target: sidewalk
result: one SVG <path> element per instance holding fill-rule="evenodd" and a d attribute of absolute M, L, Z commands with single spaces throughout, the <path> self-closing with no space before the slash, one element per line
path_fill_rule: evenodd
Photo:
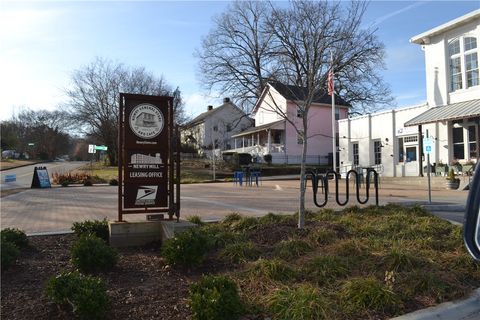
<path fill-rule="evenodd" d="M 73 222 L 91 219 L 117 219 L 117 187 L 107 186 L 96 186 L 90 187 L 75 186 L 65 188 L 57 187 L 49 189 L 31 189 L 1 198 L 1 228 L 16 227 L 30 233 L 69 231 Z M 251 186 L 238 186 L 230 182 L 182 185 L 181 190 L 181 214 L 183 218 L 194 215 L 198 215 L 204 219 L 220 219 L 230 213 L 235 212 L 246 215 L 259 216 L 264 215 L 270 212 L 291 214 L 298 210 L 299 180 L 272 180 L 262 182 L 259 187 Z M 426 204 L 428 200 L 428 194 L 423 185 L 417 185 L 390 183 L 386 181 L 381 183 L 379 191 L 379 205 L 390 203 L 415 203 Z M 443 207 L 447 204 L 457 208 L 465 204 L 468 192 L 447 190 L 434 188 L 432 192 L 432 200 Z M 309 182 L 306 194 L 306 208 L 313 210 L 319 209 L 313 204 L 313 196 Z M 335 194 L 331 193 L 326 208 L 338 210 L 345 208 L 335 204 Z M 125 215 L 124 220 L 145 220 L 145 215 Z M 463 221 L 463 212 L 452 210 L 453 220 Z M 341 183 L 339 197 L 342 202 L 345 198 L 345 185 Z M 352 192 L 348 206 L 357 205 L 356 198 Z M 323 202 L 324 196 L 319 189 L 318 196 L 318 201 Z M 376 204 L 370 191 L 371 196 L 370 200 L 366 205 Z M 364 199 L 364 190 L 360 196 Z M 355 190 L 351 185 L 350 190 Z M 330 189 L 334 191 L 333 185 Z"/>

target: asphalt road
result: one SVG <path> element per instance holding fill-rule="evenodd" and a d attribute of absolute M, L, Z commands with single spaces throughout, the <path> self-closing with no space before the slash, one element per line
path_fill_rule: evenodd
<path fill-rule="evenodd" d="M 54 161 L 56 162 L 40 163 L 42 164 L 32 165 L 0 171 L 0 176 L 1 177 L 0 184 L 0 188 L 3 190 L 15 189 L 20 188 L 30 188 L 32 182 L 33 174 L 35 166 L 39 166 L 46 167 L 48 172 L 51 178 L 53 173 L 65 173 L 86 164 L 88 162 L 84 162 Z M 16 175 L 16 182 L 5 182 L 5 176 L 14 174 Z"/>

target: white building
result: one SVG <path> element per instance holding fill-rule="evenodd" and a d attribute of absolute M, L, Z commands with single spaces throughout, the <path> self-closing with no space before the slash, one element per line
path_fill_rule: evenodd
<path fill-rule="evenodd" d="M 192 145 L 201 153 L 209 154 L 213 148 L 217 151 L 224 150 L 233 148 L 233 144 L 232 135 L 236 134 L 252 126 L 254 121 L 250 118 L 240 109 L 231 102 L 229 98 L 224 98 L 223 104 L 216 108 L 212 106 L 208 106 L 207 111 L 201 114 L 183 126 L 181 130 L 181 135 L 182 143 L 186 143 Z"/>
<path fill-rule="evenodd" d="M 423 140 L 427 135 L 434 140 L 434 147 L 429 159 L 431 163 L 450 163 L 453 159 L 464 163 L 470 161 L 476 162 L 479 156 L 480 124 L 480 88 L 478 58 L 480 54 L 480 9 L 413 37 L 410 41 L 421 46 L 425 53 L 427 104 L 402 108 L 339 121 L 340 161 L 344 171 L 356 166 L 365 167 L 375 167 L 385 176 L 413 176 L 420 175 L 427 164 L 423 154 Z"/>

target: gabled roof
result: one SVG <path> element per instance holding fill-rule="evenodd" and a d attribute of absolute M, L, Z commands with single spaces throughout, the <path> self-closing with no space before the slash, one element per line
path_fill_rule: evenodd
<path fill-rule="evenodd" d="M 432 108 L 405 123 L 404 126 L 410 126 L 419 125 L 441 121 L 452 120 L 474 117 L 480 116 L 480 99 L 476 99 L 474 100 L 466 101 Z"/>
<path fill-rule="evenodd" d="M 211 116 L 220 111 L 230 107 L 235 109 L 244 116 L 246 114 L 245 113 L 231 102 L 225 102 L 220 106 L 211 110 L 202 113 L 184 125 L 183 128 L 186 129 L 194 126 L 201 123 L 205 122 L 206 118 Z"/>
<path fill-rule="evenodd" d="M 471 12 L 448 22 L 427 31 L 415 36 L 410 39 L 410 42 L 417 44 L 423 45 L 429 43 L 429 38 L 439 34 L 444 33 L 450 30 L 458 27 L 462 25 L 471 21 L 480 19 L 480 9 Z"/>
<path fill-rule="evenodd" d="M 298 86 L 290 85 L 286 85 L 280 82 L 276 81 L 269 81 L 267 85 L 264 89 L 254 108 L 253 112 L 255 112 L 259 105 L 259 101 L 260 101 L 265 97 L 266 93 L 270 86 L 283 96 L 286 100 L 291 101 L 303 101 L 306 97 L 308 93 L 306 88 Z M 331 96 L 329 96 L 327 92 L 322 91 L 315 96 L 314 97 L 312 102 L 320 104 L 331 104 Z M 341 106 L 350 107 L 352 106 L 342 98 L 335 93 L 335 102 L 336 106 Z"/>
<path fill-rule="evenodd" d="M 306 97 L 308 93 L 306 88 L 297 86 L 290 85 L 286 85 L 277 81 L 273 82 L 269 82 L 278 92 L 288 100 L 295 101 L 303 101 Z M 312 102 L 316 103 L 327 104 L 331 104 L 331 96 L 329 96 L 327 92 L 321 92 L 315 95 Z M 335 101 L 336 105 L 351 106 L 347 102 L 337 95 L 335 95 Z"/>

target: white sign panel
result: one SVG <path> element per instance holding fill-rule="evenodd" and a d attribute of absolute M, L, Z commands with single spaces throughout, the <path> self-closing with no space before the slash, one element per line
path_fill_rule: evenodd
<path fill-rule="evenodd" d="M 91 143 L 88 147 L 88 153 L 96 153 L 96 149 L 95 148 L 96 146 L 92 144 Z"/>
<path fill-rule="evenodd" d="M 424 138 L 423 141 L 423 153 L 426 154 L 434 154 L 435 152 L 435 143 L 434 139 L 430 138 Z"/>

